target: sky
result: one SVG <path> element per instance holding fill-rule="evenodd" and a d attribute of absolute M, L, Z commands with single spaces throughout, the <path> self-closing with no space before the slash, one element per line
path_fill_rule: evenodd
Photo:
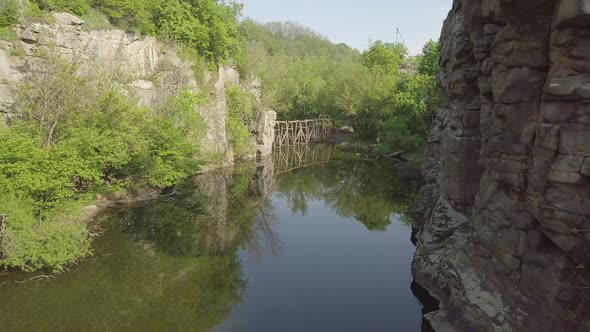
<path fill-rule="evenodd" d="M 345 43 L 361 51 L 368 48 L 370 41 L 381 40 L 385 42 L 394 42 L 396 38 L 396 28 L 399 28 L 412 56 L 420 53 L 425 42 L 431 39 L 438 40 L 444 19 L 451 8 L 452 0 L 240 0 L 244 5 L 244 16 L 249 17 L 261 23 L 276 21 L 294 21 L 312 29 L 336 43 Z"/>

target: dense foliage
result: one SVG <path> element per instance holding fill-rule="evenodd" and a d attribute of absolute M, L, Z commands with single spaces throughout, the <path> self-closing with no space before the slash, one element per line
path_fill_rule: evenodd
<path fill-rule="evenodd" d="M 129 84 L 124 72 L 80 70 L 79 64 L 66 62 L 51 53 L 35 55 L 44 61 L 39 70 L 27 76 L 15 90 L 17 116 L 10 119 L 9 126 L 0 124 L 0 265 L 28 270 L 47 268 L 58 271 L 88 255 L 90 251 L 90 233 L 81 207 L 100 194 L 147 187 L 162 188 L 173 186 L 199 168 L 201 135 L 204 125 L 194 108 L 206 100 L 185 88 L 153 108 L 141 107 L 126 88 Z M 376 42 L 363 54 L 343 44 L 334 44 L 311 30 L 291 22 L 261 25 L 251 20 L 240 20 L 242 5 L 230 0 L 0 0 L 0 38 L 8 40 L 17 39 L 13 29 L 21 17 L 41 16 L 50 11 L 66 11 L 85 17 L 87 29 L 105 29 L 113 26 L 175 43 L 182 59 L 192 61 L 195 76 L 203 75 L 206 63 L 212 66 L 233 61 L 246 81 L 260 79 L 262 84 L 261 101 L 237 85 L 225 87 L 228 113 L 226 129 L 237 156 L 251 155 L 255 150 L 251 136 L 253 121 L 261 107 L 277 110 L 280 119 L 300 119 L 328 115 L 339 125 L 352 125 L 360 137 L 379 142 L 379 148 L 384 152 L 400 149 L 410 151 L 419 149 L 425 140 L 433 112 L 441 99 L 435 80 L 438 73 L 438 44 L 432 41 L 426 44 L 421 56 L 410 58 L 404 45 Z M 378 228 L 385 218 L 368 215 L 359 216 L 369 227 Z M 339 209 L 356 205 L 352 196 Z M 380 206 L 362 203 L 378 211 Z"/>
<path fill-rule="evenodd" d="M 2 204 L 2 257 L 0 264 L 28 269 L 37 269 L 45 266 L 58 270 L 89 252 L 88 232 L 85 223 L 79 221 L 81 202 L 97 193 L 124 187 L 130 188 L 147 186 L 164 187 L 173 185 L 196 170 L 199 164 L 199 142 L 203 124 L 194 110 L 195 105 L 202 102 L 202 98 L 184 90 L 155 109 L 139 107 L 133 99 L 122 94 L 123 86 L 119 79 L 126 76 L 120 73 L 79 75 L 77 66 L 68 63 L 55 56 L 49 56 L 44 71 L 29 75 L 19 87 L 17 97 L 19 116 L 11 120 L 11 127 L 0 127 L 0 187 L 10 205 Z"/>
<path fill-rule="evenodd" d="M 41 10 L 52 11 L 67 11 L 77 15 L 81 15 L 85 14 L 88 10 L 90 6 L 87 0 L 33 0 L 32 3 L 37 5 Z"/>
<path fill-rule="evenodd" d="M 43 12 L 56 11 L 66 11 L 84 17 L 88 22 L 90 27 L 99 29 L 107 27 L 104 21 L 122 29 L 147 35 L 152 35 L 167 39 L 197 50 L 200 57 L 214 63 L 224 62 L 238 56 L 241 51 L 238 20 L 241 14 L 242 5 L 230 0 L 48 0 L 1 0 L 0 5 L 0 30 L 10 28 L 15 24 L 20 16 L 39 15 Z M 27 5 L 22 8 L 21 3 Z"/>
<path fill-rule="evenodd" d="M 423 54 L 417 57 L 409 57 L 404 45 L 385 43 L 378 41 L 362 54 L 343 44 L 334 45 L 323 37 L 295 23 L 272 23 L 261 25 L 246 19 L 241 26 L 248 57 L 241 63 L 243 74 L 262 78 L 263 102 L 277 111 L 282 119 L 314 118 L 321 114 L 329 115 L 338 124 L 352 125 L 361 137 L 380 141 L 381 148 L 385 151 L 394 149 L 415 150 L 422 146 L 428 131 L 432 115 L 440 101 L 440 95 L 436 84 L 438 72 L 438 43 L 431 41 L 426 44 Z"/>
<path fill-rule="evenodd" d="M 251 139 L 249 125 L 255 118 L 254 102 L 254 98 L 250 93 L 243 91 L 238 85 L 229 85 L 226 89 L 226 95 L 228 110 L 228 116 L 226 126 L 227 134 L 237 156 L 243 156 L 250 155 L 255 152 L 254 141 Z"/>
<path fill-rule="evenodd" d="M 16 0 L 3 0 L 0 6 L 0 29 L 4 29 L 12 27 L 17 21 L 19 13 L 19 6 Z"/>

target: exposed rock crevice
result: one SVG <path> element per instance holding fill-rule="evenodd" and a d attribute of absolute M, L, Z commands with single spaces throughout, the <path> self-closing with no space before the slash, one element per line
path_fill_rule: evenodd
<path fill-rule="evenodd" d="M 574 331 L 590 321 L 588 294 L 584 294 L 590 259 L 588 237 L 590 206 L 590 179 L 588 170 L 590 153 L 590 99 L 588 93 L 590 86 L 590 4 L 584 0 L 545 0 L 527 1 L 489 0 L 456 0 L 443 28 L 441 43 L 442 84 L 447 93 L 448 103 L 438 113 L 432 136 L 428 143 L 423 171 L 427 184 L 420 194 L 417 207 L 418 248 L 413 268 L 416 279 L 441 300 L 442 310 L 431 315 L 434 325 L 493 330 Z"/>

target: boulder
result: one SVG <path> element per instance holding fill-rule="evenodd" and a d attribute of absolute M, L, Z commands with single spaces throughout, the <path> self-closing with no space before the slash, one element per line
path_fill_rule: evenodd
<path fill-rule="evenodd" d="M 85 22 L 85 21 L 78 17 L 69 13 L 61 12 L 57 12 L 59 13 L 54 13 L 53 16 L 58 23 L 62 25 L 80 26 L 86 23 Z"/>

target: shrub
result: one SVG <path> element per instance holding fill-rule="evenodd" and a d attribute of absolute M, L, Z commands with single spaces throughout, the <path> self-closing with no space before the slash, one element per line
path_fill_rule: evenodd
<path fill-rule="evenodd" d="M 407 118 L 392 118 L 381 124 L 380 141 L 381 142 L 378 146 L 379 151 L 386 154 L 397 149 L 407 151 L 415 151 L 421 148 L 425 142 L 425 138 L 421 135 L 416 133 L 412 133 L 409 127 L 410 120 L 409 122 Z"/>
<path fill-rule="evenodd" d="M 145 0 L 94 0 L 93 5 L 107 16 L 112 23 L 129 31 L 137 32 L 145 34 L 152 35 L 156 33 L 156 29 L 154 24 L 153 11 L 155 6 L 157 6 L 159 1 Z"/>
<path fill-rule="evenodd" d="M 3 192 L 0 196 L 0 220 L 2 224 L 0 230 L 0 251 L 2 255 L 0 259 L 0 264 L 6 267 L 20 268 L 26 271 L 32 271 L 44 268 L 49 268 L 55 272 L 62 271 L 66 265 L 73 263 L 85 257 L 91 253 L 89 236 L 85 224 L 73 222 L 67 218 L 41 221 L 37 220 L 33 214 L 33 205 L 30 200 L 17 198 L 14 194 Z"/>
<path fill-rule="evenodd" d="M 47 11 L 66 11 L 78 15 L 84 15 L 88 10 L 90 6 L 86 0 L 32 0 L 37 4 L 40 9 Z"/>
<path fill-rule="evenodd" d="M 0 29 L 6 29 L 6 28 L 10 29 L 17 23 L 19 16 L 20 4 L 15 0 L 0 0 Z"/>
<path fill-rule="evenodd" d="M 146 131 L 150 138 L 149 155 L 143 166 L 143 175 L 148 185 L 161 188 L 175 185 L 180 180 L 196 172 L 199 168 L 200 144 L 204 127 L 204 123 L 194 108 L 205 100 L 201 96 L 193 94 L 187 89 L 183 89 L 179 94 L 164 104 L 155 114 Z"/>
<path fill-rule="evenodd" d="M 235 152 L 239 156 L 247 155 L 254 152 L 254 146 L 250 135 L 249 124 L 254 118 L 253 97 L 236 85 L 229 85 L 226 90 L 226 98 L 229 112 L 227 122 L 226 129 Z"/>
<path fill-rule="evenodd" d="M 86 23 L 82 26 L 87 30 L 107 30 L 112 29 L 112 25 L 106 15 L 94 8 L 90 8 L 87 12 L 82 18 Z"/>

